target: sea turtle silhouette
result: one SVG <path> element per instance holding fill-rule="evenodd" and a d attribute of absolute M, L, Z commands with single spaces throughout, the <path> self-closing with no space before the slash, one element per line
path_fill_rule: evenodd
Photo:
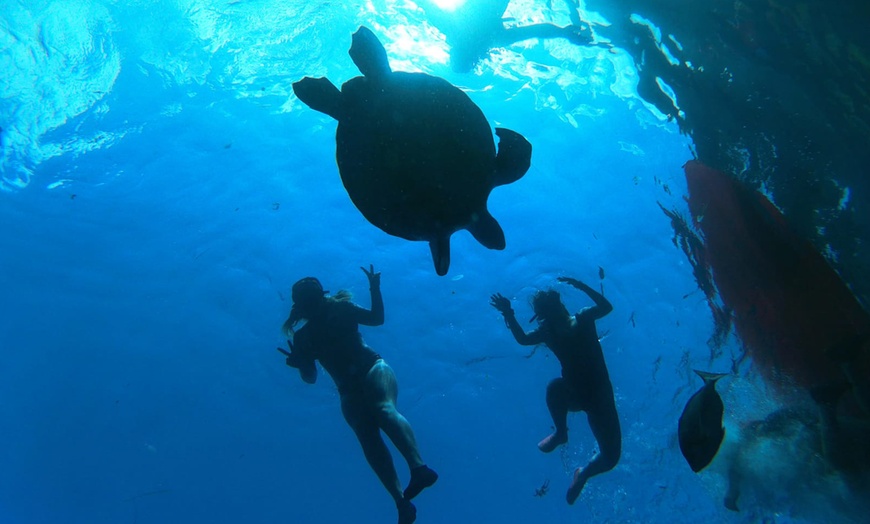
<path fill-rule="evenodd" d="M 340 92 L 328 79 L 306 77 L 293 84 L 294 93 L 304 104 L 337 119 L 336 158 L 342 181 L 352 201 L 368 221 L 389 234 L 409 240 L 429 242 L 436 273 L 446 275 L 450 262 L 450 235 L 465 228 L 484 246 L 491 249 L 505 249 L 504 231 L 487 210 L 487 198 L 494 187 L 516 181 L 524 175 L 530 166 L 531 144 L 516 132 L 501 128 L 494 130 L 500 139 L 497 155 L 490 127 L 483 113 L 464 92 L 443 79 L 422 73 L 392 72 L 385 49 L 373 32 L 363 25 L 353 36 L 349 54 L 362 75 L 344 83 Z"/>

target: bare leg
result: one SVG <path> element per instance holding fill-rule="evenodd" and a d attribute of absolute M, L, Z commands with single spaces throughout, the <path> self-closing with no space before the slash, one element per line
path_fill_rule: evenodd
<path fill-rule="evenodd" d="M 556 378 L 548 384 L 546 397 L 547 405 L 554 423 L 555 429 L 554 433 L 545 438 L 539 442 L 538 446 L 541 451 L 547 453 L 551 452 L 561 445 L 568 441 L 567 415 L 569 410 L 571 391 L 564 378 Z"/>
<path fill-rule="evenodd" d="M 365 457 L 370 466 L 394 500 L 398 502 L 403 498 L 401 486 L 389 451 L 381 436 L 377 423 L 366 411 L 360 399 L 349 399 L 343 397 L 341 403 L 343 415 L 355 434 L 362 447 Z"/>
<path fill-rule="evenodd" d="M 381 360 L 374 365 L 366 377 L 365 389 L 367 406 L 373 411 L 378 425 L 388 436 L 408 463 L 409 468 L 414 468 L 424 464 L 420 456 L 413 431 L 408 421 L 396 409 L 398 390 L 395 374 L 385 362 Z"/>
<path fill-rule="evenodd" d="M 592 409 L 587 410 L 588 420 L 592 431 L 598 443 L 599 452 L 586 467 L 575 470 L 573 481 L 566 495 L 567 502 L 572 505 L 579 496 L 587 480 L 594 476 L 608 471 L 614 468 L 618 462 L 621 454 L 621 430 L 618 416 L 613 399 L 607 399 L 602 404 Z"/>
<path fill-rule="evenodd" d="M 398 388 L 394 371 L 382 360 L 375 364 L 366 376 L 366 402 L 374 411 L 378 425 L 387 435 L 405 459 L 411 472 L 411 479 L 408 486 L 404 492 L 404 498 L 408 500 L 412 499 L 424 489 L 434 484 L 438 478 L 437 473 L 425 465 L 419 453 L 414 433 L 408 421 L 396 408 Z"/>
<path fill-rule="evenodd" d="M 409 501 L 404 498 L 390 452 L 382 438 L 376 421 L 362 398 L 348 398 L 342 396 L 342 411 L 346 420 L 353 430 L 363 449 L 364 454 L 370 466 L 393 498 L 395 502 L 399 516 L 398 524 L 412 524 L 416 519 L 416 507 Z"/>

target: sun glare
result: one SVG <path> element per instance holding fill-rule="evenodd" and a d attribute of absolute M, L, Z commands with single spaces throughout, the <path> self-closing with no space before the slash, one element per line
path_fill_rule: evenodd
<path fill-rule="evenodd" d="M 453 11 L 464 4 L 466 0 L 433 0 L 434 4 L 435 4 L 440 8 L 447 11 Z"/>

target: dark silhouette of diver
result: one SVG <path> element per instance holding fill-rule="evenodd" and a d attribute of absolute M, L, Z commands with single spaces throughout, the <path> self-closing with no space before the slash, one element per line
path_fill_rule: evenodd
<path fill-rule="evenodd" d="M 503 314 L 506 323 L 517 342 L 522 345 L 546 344 L 562 364 L 562 377 L 552 380 L 547 387 L 546 400 L 556 430 L 538 444 L 539 450 L 549 453 L 568 441 L 567 412 L 585 411 L 600 451 L 585 467 L 576 469 L 566 496 L 568 504 L 574 504 L 589 477 L 614 469 L 621 455 L 621 430 L 611 384 L 594 322 L 612 311 L 612 304 L 598 292 L 575 278 L 559 277 L 559 281 L 570 285 L 586 293 L 596 303 L 571 317 L 556 290 L 538 291 L 532 298 L 532 305 L 539 327 L 526 334 L 517 321 L 509 300 L 500 294 L 491 295 L 491 305 Z"/>
<path fill-rule="evenodd" d="M 327 297 L 318 279 L 312 277 L 302 278 L 291 287 L 293 304 L 289 317 L 283 326 L 291 351 L 286 360 L 287 365 L 298 369 L 303 381 L 312 385 L 317 379 L 316 359 L 333 379 L 339 391 L 342 413 L 358 439 L 369 464 L 396 503 L 399 515 L 399 524 L 410 524 L 416 520 L 416 508 L 410 501 L 424 489 L 434 484 L 438 477 L 435 471 L 426 466 L 421 458 L 411 425 L 396 409 L 398 389 L 395 373 L 378 354 L 365 344 L 358 329 L 358 325 L 377 326 L 384 322 L 384 307 L 380 287 L 380 276 L 371 265 L 369 270 L 362 268 L 369 281 L 371 296 L 371 311 L 352 303 L 349 292 L 343 291 Z M 381 430 L 387 435 L 407 462 L 411 472 L 410 482 L 403 492 L 389 451 L 381 435 Z M 294 333 L 293 328 L 301 320 L 306 320 L 306 324 Z"/>
<path fill-rule="evenodd" d="M 455 72 L 464 73 L 471 71 L 479 61 L 487 56 L 491 49 L 534 38 L 541 39 L 563 38 L 577 45 L 591 46 L 595 45 L 609 47 L 609 44 L 595 43 L 590 25 L 579 18 L 576 1 L 568 1 L 572 8 L 572 25 L 562 27 L 549 23 L 542 23 L 520 26 L 506 27 L 503 15 L 509 4 L 509 0 L 469 0 L 451 12 L 446 11 L 436 5 L 433 0 L 420 0 L 415 2 L 424 9 L 429 20 L 443 33 L 450 48 L 450 65 Z"/>

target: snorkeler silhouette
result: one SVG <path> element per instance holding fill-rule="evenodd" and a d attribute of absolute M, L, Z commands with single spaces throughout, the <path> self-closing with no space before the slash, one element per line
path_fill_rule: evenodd
<path fill-rule="evenodd" d="M 551 23 L 541 23 L 518 26 L 506 27 L 503 15 L 509 4 L 509 0 L 469 0 L 450 11 L 443 9 L 433 0 L 420 0 L 415 2 L 423 8 L 432 24 L 443 33 L 450 48 L 450 65 L 455 72 L 464 73 L 471 71 L 480 60 L 485 58 L 493 48 L 510 45 L 528 39 L 548 39 L 563 38 L 577 45 L 610 47 L 609 44 L 595 42 L 590 25 L 586 22 L 580 20 L 577 11 L 577 2 L 569 0 L 568 4 L 572 7 L 572 25 L 561 27 Z"/>
<path fill-rule="evenodd" d="M 524 346 L 546 344 L 562 364 L 562 377 L 552 380 L 547 388 L 547 403 L 556 430 L 538 444 L 540 450 L 547 454 L 568 441 L 567 412 L 586 411 L 591 431 L 598 442 L 600 452 L 585 467 L 576 469 L 566 496 L 568 504 L 574 504 L 589 477 L 614 469 L 621 455 L 621 430 L 611 384 L 594 322 L 612 311 L 611 303 L 594 289 L 576 279 L 561 276 L 558 280 L 586 293 L 596 303 L 571 317 L 556 290 L 539 291 L 532 297 L 532 305 L 539 327 L 526 334 L 517 321 L 509 299 L 497 293 L 491 296 L 491 305 L 504 315 L 505 322 L 518 343 Z"/>
<path fill-rule="evenodd" d="M 342 413 L 358 439 L 369 464 L 396 503 L 400 524 L 410 524 L 416 520 L 416 507 L 409 501 L 436 482 L 438 475 L 422 461 L 411 425 L 396 409 L 398 387 L 394 372 L 381 357 L 365 344 L 358 329 L 358 325 L 377 326 L 384 322 L 384 307 L 380 287 L 380 275 L 371 265 L 369 270 L 362 268 L 369 281 L 371 296 L 371 310 L 367 310 L 351 302 L 351 295 L 344 290 L 327 297 L 318 279 L 311 277 L 303 278 L 292 286 L 293 307 L 283 327 L 291 352 L 278 349 L 287 356 L 286 364 L 299 370 L 302 380 L 312 385 L 317 379 L 316 359 L 333 379 L 339 391 Z M 403 492 L 389 451 L 381 435 L 381 430 L 387 435 L 407 462 L 411 472 L 410 482 Z M 301 320 L 307 321 L 297 332 L 292 329 Z"/>

